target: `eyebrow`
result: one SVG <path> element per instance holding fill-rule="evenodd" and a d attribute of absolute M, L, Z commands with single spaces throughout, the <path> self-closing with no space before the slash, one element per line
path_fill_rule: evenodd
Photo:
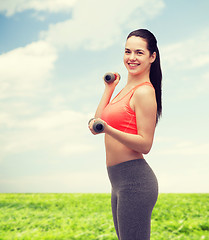
<path fill-rule="evenodd" d="M 135 52 L 140 52 L 138 51 L 146 52 L 142 49 L 136 49 Z M 127 50 L 132 51 L 128 48 L 125 48 L 125 50 Z"/>

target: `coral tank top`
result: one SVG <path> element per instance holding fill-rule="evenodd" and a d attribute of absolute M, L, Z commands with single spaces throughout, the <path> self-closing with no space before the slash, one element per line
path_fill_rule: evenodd
<path fill-rule="evenodd" d="M 138 85 L 133 88 L 124 96 L 118 100 L 114 101 L 119 95 L 120 94 L 122 90 L 116 95 L 113 99 L 105 108 L 102 113 L 101 118 L 103 120 L 109 125 L 114 128 L 121 131 L 128 133 L 134 134 L 138 134 L 137 128 L 136 117 L 135 113 L 130 106 L 130 100 L 134 93 L 137 88 L 143 85 L 148 85 L 154 88 L 152 84 L 149 82 L 145 82 Z"/>

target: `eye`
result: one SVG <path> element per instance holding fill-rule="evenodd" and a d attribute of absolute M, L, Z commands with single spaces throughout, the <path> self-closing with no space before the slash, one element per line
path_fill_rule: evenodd
<path fill-rule="evenodd" d="M 126 49 L 125 52 L 126 54 L 130 54 L 132 52 L 130 50 Z"/>
<path fill-rule="evenodd" d="M 141 51 L 137 51 L 137 55 L 142 55 L 144 53 Z"/>

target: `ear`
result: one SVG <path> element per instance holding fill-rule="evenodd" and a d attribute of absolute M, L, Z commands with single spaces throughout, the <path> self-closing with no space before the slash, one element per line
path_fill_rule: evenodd
<path fill-rule="evenodd" d="M 156 57 L 156 52 L 152 52 L 154 53 L 150 56 L 150 63 L 153 63 L 155 61 Z"/>

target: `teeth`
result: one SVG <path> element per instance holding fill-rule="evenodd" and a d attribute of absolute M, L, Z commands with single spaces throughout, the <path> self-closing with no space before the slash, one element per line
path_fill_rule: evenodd
<path fill-rule="evenodd" d="M 138 66 L 138 64 L 128 64 L 133 67 L 135 66 Z"/>

